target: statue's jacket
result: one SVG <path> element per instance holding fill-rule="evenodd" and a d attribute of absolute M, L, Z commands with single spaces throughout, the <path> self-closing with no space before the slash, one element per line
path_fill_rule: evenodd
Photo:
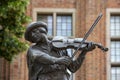
<path fill-rule="evenodd" d="M 51 62 L 49 57 L 51 56 L 51 57 L 55 57 L 68 56 L 68 54 L 66 50 L 53 50 L 49 51 L 44 47 L 33 45 L 34 46 L 32 46 L 28 49 L 27 56 L 27 61 L 29 72 L 29 80 L 69 80 L 70 75 L 69 74 L 67 70 L 69 69 L 71 72 L 75 72 L 81 65 L 82 61 L 84 58 L 84 57 L 75 61 L 74 60 L 72 65 L 71 63 L 71 65 L 67 67 L 64 65 L 54 64 Z M 46 54 L 50 56 L 48 57 L 44 57 L 47 55 Z"/>

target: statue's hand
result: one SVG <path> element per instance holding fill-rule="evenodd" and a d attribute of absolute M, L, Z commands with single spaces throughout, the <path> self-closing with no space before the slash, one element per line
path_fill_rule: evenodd
<path fill-rule="evenodd" d="M 96 47 L 94 43 L 92 42 L 88 42 L 87 46 L 82 50 L 87 51 L 91 51 L 95 49 Z"/>
<path fill-rule="evenodd" d="M 72 61 L 72 59 L 71 58 L 67 56 L 62 56 L 64 57 L 57 58 L 55 63 L 64 65 L 68 66 Z"/>

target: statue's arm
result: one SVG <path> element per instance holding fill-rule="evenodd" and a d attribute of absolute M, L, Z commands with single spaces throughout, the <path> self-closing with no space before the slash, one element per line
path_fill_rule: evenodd
<path fill-rule="evenodd" d="M 85 58 L 85 55 L 88 54 L 86 53 L 95 49 L 95 47 L 94 43 L 90 42 L 89 42 L 85 48 L 83 48 L 83 49 L 76 60 L 73 61 L 68 67 L 68 69 L 72 72 L 76 72 L 81 66 Z"/>
<path fill-rule="evenodd" d="M 73 61 L 68 67 L 69 70 L 73 73 L 77 71 L 81 66 L 85 58 L 85 56 L 87 52 L 88 51 L 82 51 L 76 60 Z"/>
<path fill-rule="evenodd" d="M 63 65 L 67 65 L 72 61 L 68 58 L 70 57 L 64 56 L 58 58 L 53 56 L 51 56 L 48 54 L 39 50 L 35 49 L 29 49 L 29 53 L 28 51 L 29 55 L 27 56 L 31 56 L 32 62 L 38 62 L 44 64 L 58 64 Z"/>
<path fill-rule="evenodd" d="M 38 62 L 44 64 L 54 64 L 56 62 L 56 58 L 47 54 L 47 53 L 41 51 L 36 49 L 29 49 L 28 54 L 29 57 L 31 58 L 32 62 Z"/>

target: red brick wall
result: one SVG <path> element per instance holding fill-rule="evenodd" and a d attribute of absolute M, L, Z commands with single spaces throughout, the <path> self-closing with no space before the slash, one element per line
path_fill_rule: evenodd
<path fill-rule="evenodd" d="M 57 7 L 62 8 L 71 8 L 75 7 L 75 0 L 32 0 L 33 2 L 32 3 L 33 7 L 36 7 L 49 8 L 47 7 L 52 8 L 57 8 L 55 7 L 59 8 Z"/>
<path fill-rule="evenodd" d="M 79 30 L 80 27 L 80 30 L 82 31 L 77 31 L 76 35 L 77 37 L 79 33 L 80 37 L 84 35 L 88 30 L 91 26 L 96 18 L 101 11 L 103 13 L 103 17 L 102 18 L 97 25 L 92 33 L 89 37 L 88 40 L 96 42 L 101 43 L 104 45 L 105 45 L 105 19 L 106 11 L 105 13 L 106 7 L 106 0 L 78 0 L 79 1 L 77 10 L 78 14 L 77 12 L 78 17 L 77 15 L 78 18 L 76 24 L 77 22 L 77 26 L 76 28 L 79 28 L 77 29 L 75 30 Z M 106 55 L 101 52 L 101 50 L 97 49 L 94 51 L 90 52 L 87 54 L 86 59 L 84 63 L 77 73 L 76 74 L 76 80 L 106 80 Z M 82 33 L 80 36 L 80 32 Z"/>
<path fill-rule="evenodd" d="M 108 8 L 120 8 L 120 0 L 108 0 L 107 5 Z"/>
<path fill-rule="evenodd" d="M 75 8 L 76 7 L 75 3 L 76 5 L 76 0 L 31 0 L 30 3 L 28 10 L 29 10 L 28 13 L 28 14 L 32 16 L 32 9 L 35 8 Z"/>
<path fill-rule="evenodd" d="M 28 80 L 28 72 L 27 67 L 26 58 L 25 54 L 21 54 L 17 56 L 13 61 L 14 62 L 9 63 L 5 60 L 2 58 L 0 58 L 0 80 Z"/>
<path fill-rule="evenodd" d="M 76 10 L 76 20 L 75 25 L 76 23 L 75 32 L 76 30 L 75 35 L 77 37 L 83 37 L 85 33 L 89 29 L 96 18 L 101 11 L 103 13 L 103 17 L 102 18 L 97 25 L 92 33 L 87 40 L 96 42 L 101 43 L 104 45 L 106 45 L 106 37 L 105 33 L 106 25 L 106 9 L 109 8 L 120 8 L 120 0 L 31 0 L 30 3 L 30 4 L 27 9 L 27 14 L 30 16 L 32 16 L 32 12 L 33 8 L 75 8 Z M 75 80 L 105 80 L 107 79 L 106 68 L 106 54 L 101 51 L 101 50 L 97 48 L 97 49 L 93 51 L 88 53 L 84 62 L 80 69 L 75 73 Z M 27 67 L 26 58 L 25 54 L 21 54 L 10 64 L 2 58 L 0 58 L 0 80 L 28 80 L 28 74 Z"/>

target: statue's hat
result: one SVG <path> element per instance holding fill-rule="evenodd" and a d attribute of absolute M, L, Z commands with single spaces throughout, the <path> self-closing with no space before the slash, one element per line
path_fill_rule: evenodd
<path fill-rule="evenodd" d="M 39 21 L 37 22 L 33 22 L 29 24 L 26 28 L 25 35 L 24 34 L 25 39 L 31 42 L 33 42 L 31 39 L 31 31 L 35 29 L 36 28 L 41 27 L 45 28 L 48 33 L 48 31 L 47 24 L 45 22 Z"/>

